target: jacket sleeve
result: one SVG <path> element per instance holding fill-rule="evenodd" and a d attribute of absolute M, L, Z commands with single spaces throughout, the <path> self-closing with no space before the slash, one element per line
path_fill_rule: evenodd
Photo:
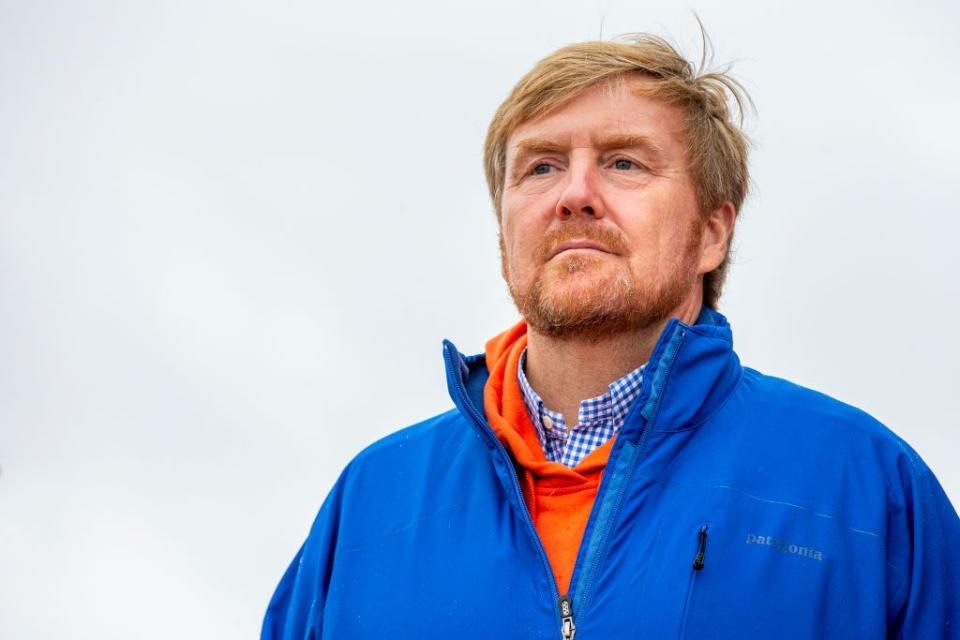
<path fill-rule="evenodd" d="M 281 579 L 268 606 L 261 632 L 261 640 L 317 640 L 322 637 L 323 613 L 333 568 L 341 514 L 343 477 L 342 475 L 321 507 L 308 536 Z"/>
<path fill-rule="evenodd" d="M 893 620 L 887 637 L 898 639 L 960 639 L 960 519 L 933 473 L 913 450 L 908 447 L 899 462 L 902 491 L 890 518 L 887 543 L 889 564 L 903 568 L 889 572 L 894 584 L 887 583 L 892 598 L 890 613 Z"/>

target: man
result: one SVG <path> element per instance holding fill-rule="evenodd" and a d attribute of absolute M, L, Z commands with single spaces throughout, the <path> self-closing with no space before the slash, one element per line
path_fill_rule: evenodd
<path fill-rule="evenodd" d="M 742 366 L 732 348 L 731 327 L 717 309 L 735 223 L 747 189 L 747 145 L 727 105 L 744 97 L 738 85 L 724 74 L 697 71 L 662 39 L 642 35 L 628 42 L 592 42 L 564 47 L 538 63 L 517 85 L 493 118 L 484 150 L 487 178 L 500 225 L 503 275 L 524 321 L 488 341 L 485 354 L 463 357 L 449 341 L 443 348 L 454 409 L 374 443 L 350 463 L 327 498 L 306 541 L 275 592 L 263 625 L 263 638 L 960 638 L 960 521 L 931 472 L 908 446 L 870 416 L 837 400 Z"/>

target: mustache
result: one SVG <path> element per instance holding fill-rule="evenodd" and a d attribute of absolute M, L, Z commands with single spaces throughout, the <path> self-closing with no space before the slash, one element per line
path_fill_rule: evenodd
<path fill-rule="evenodd" d="M 554 254 L 558 246 L 565 242 L 582 239 L 593 241 L 603 246 L 608 251 L 615 254 L 627 254 L 627 243 L 623 235 L 619 230 L 594 224 L 579 222 L 571 222 L 546 233 L 541 246 L 540 255 L 541 262 L 545 262 L 550 256 Z"/>

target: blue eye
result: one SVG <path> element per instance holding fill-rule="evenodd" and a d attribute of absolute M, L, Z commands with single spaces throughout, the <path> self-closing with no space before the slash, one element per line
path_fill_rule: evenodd
<path fill-rule="evenodd" d="M 614 162 L 614 167 L 619 170 L 628 170 L 636 166 L 632 161 L 624 159 L 619 159 Z"/>
<path fill-rule="evenodd" d="M 536 165 L 533 169 L 531 173 L 534 175 L 544 175 L 552 169 L 551 165 L 545 163 L 541 163 Z"/>

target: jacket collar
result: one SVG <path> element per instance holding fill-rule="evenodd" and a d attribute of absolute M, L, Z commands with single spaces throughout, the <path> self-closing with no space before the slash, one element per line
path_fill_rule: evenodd
<path fill-rule="evenodd" d="M 727 398 L 742 376 L 742 367 L 733 349 L 731 328 L 726 318 L 720 313 L 704 306 L 694 324 L 688 325 L 672 317 L 664 327 L 645 368 L 643 386 L 619 437 L 636 441 L 647 425 L 658 431 L 677 431 L 697 426 L 713 415 Z M 488 376 L 484 355 L 463 356 L 450 341 L 444 340 L 444 347 L 448 386 L 453 401 L 462 413 L 483 416 L 483 392 Z"/>
<path fill-rule="evenodd" d="M 674 431 L 697 426 L 710 417 L 727 398 L 740 379 L 742 370 L 739 359 L 733 350 L 732 331 L 726 318 L 720 313 L 704 306 L 694 325 L 688 325 L 675 318 L 669 320 L 655 346 L 645 376 L 649 378 L 649 387 L 645 388 L 637 402 L 639 411 L 647 424 L 652 424 L 657 431 Z"/>

